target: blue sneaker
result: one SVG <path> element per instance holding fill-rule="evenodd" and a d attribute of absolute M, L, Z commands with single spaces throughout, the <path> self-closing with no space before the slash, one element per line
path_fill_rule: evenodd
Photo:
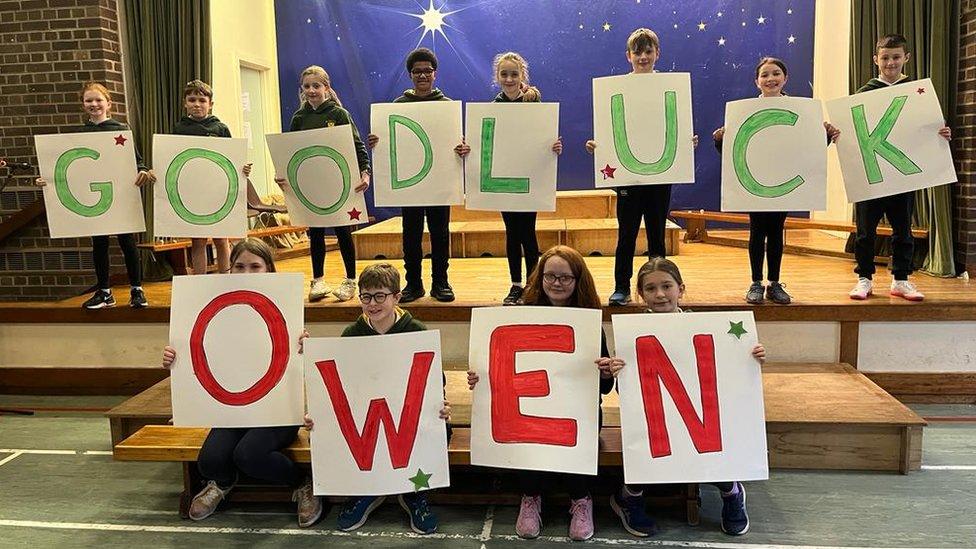
<path fill-rule="evenodd" d="M 655 521 L 645 512 L 645 504 L 643 496 L 632 496 L 622 497 L 620 491 L 611 496 L 610 504 L 612 509 L 620 518 L 624 529 L 634 536 L 643 537 L 654 535 L 657 531 Z"/>
<path fill-rule="evenodd" d="M 438 524 L 437 516 L 430 510 L 425 492 L 402 494 L 398 496 L 398 501 L 401 506 L 407 513 L 410 520 L 411 529 L 418 534 L 432 534 L 437 530 Z"/>
<path fill-rule="evenodd" d="M 735 494 L 727 496 L 722 495 L 723 504 L 722 513 L 722 529 L 726 534 L 733 535 L 742 535 L 748 532 L 749 526 L 749 520 L 746 511 L 746 495 L 743 484 L 736 482 L 733 485 L 739 489 Z"/>
<path fill-rule="evenodd" d="M 629 290 L 625 289 L 616 289 L 613 293 L 609 298 L 609 306 L 620 306 L 625 305 L 631 302 Z"/>
<path fill-rule="evenodd" d="M 365 496 L 351 499 L 344 503 L 338 515 L 337 522 L 337 529 L 344 531 L 353 531 L 364 525 L 370 514 L 385 500 L 385 496 Z"/>

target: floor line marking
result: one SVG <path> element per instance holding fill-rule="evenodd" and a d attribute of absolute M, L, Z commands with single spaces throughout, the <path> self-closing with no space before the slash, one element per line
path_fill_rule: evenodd
<path fill-rule="evenodd" d="M 487 510 L 481 534 L 479 538 L 482 542 L 487 541 L 491 538 L 491 532 L 493 527 L 494 511 L 495 508 L 494 505 L 490 505 Z"/>
<path fill-rule="evenodd" d="M 976 471 L 976 466 L 968 465 L 922 465 L 920 469 L 924 470 L 951 471 Z"/>
<path fill-rule="evenodd" d="M 87 450 L 83 452 L 83 455 L 106 455 L 110 456 L 113 455 L 113 451 L 95 450 Z"/>
<path fill-rule="evenodd" d="M 15 452 L 1 460 L 0 461 L 0 466 L 2 466 L 22 455 L 23 454 L 19 452 Z"/>
<path fill-rule="evenodd" d="M 48 455 L 77 455 L 77 450 L 60 450 L 38 449 L 0 449 L 0 453 L 18 453 L 25 454 Z"/>

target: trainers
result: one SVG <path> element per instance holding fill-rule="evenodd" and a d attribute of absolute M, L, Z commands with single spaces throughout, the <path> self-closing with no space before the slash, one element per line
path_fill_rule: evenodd
<path fill-rule="evenodd" d="M 727 496 L 723 494 L 722 522 L 721 526 L 724 533 L 731 535 L 743 535 L 749 530 L 749 520 L 746 511 L 746 495 L 743 484 L 735 481 L 734 486 L 738 490 L 733 494 Z"/>
<path fill-rule="evenodd" d="M 746 295 L 746 301 L 751 304 L 762 304 L 764 300 L 764 293 L 765 289 L 761 281 L 754 281 L 751 285 Z"/>
<path fill-rule="evenodd" d="M 519 512 L 515 528 L 517 534 L 520 538 L 527 539 L 533 539 L 539 536 L 541 529 L 541 496 L 526 496 L 522 495 Z"/>
<path fill-rule="evenodd" d="M 96 309 L 114 307 L 116 303 L 114 296 L 110 293 L 104 290 L 96 290 L 94 294 L 86 301 L 84 302 L 82 306 L 87 309 Z"/>
<path fill-rule="evenodd" d="M 308 298 L 309 302 L 316 302 L 323 299 L 332 292 L 332 288 L 322 279 L 316 279 L 311 282 Z"/>
<path fill-rule="evenodd" d="M 570 513 L 571 517 L 569 528 L 569 536 L 572 541 L 584 541 L 590 539 L 594 534 L 593 511 L 593 501 L 588 495 L 587 497 L 571 501 Z"/>
<path fill-rule="evenodd" d="M 775 303 L 783 305 L 791 303 L 791 296 L 784 290 L 784 285 L 778 282 L 770 282 L 770 285 L 766 289 L 766 297 Z"/>
<path fill-rule="evenodd" d="M 910 301 L 922 301 L 924 298 L 924 294 L 917 290 L 916 286 L 908 280 L 894 280 L 891 285 L 890 290 L 890 295 L 903 298 Z"/>
<path fill-rule="evenodd" d="M 338 300 L 343 302 L 352 299 L 356 293 L 357 289 L 356 279 L 345 278 L 340 284 L 339 287 L 332 292 L 333 294 Z"/>
<path fill-rule="evenodd" d="M 410 521 L 411 530 L 419 534 L 430 534 L 436 532 L 438 525 L 438 520 L 435 514 L 430 510 L 427 498 L 426 493 L 422 492 L 416 493 L 404 494 L 398 495 L 398 501 L 401 507 L 406 511 Z"/>
<path fill-rule="evenodd" d="M 311 526 L 317 522 L 321 517 L 323 512 L 323 504 L 321 498 L 314 495 L 310 477 L 301 486 L 293 492 L 292 501 L 298 502 L 297 509 L 298 523 L 299 527 L 306 528 Z"/>
<path fill-rule="evenodd" d="M 614 306 L 621 306 L 630 303 L 631 299 L 628 289 L 615 289 L 615 290 L 609 299 L 609 305 Z"/>
<path fill-rule="evenodd" d="M 652 535 L 656 532 L 656 525 L 654 521 L 645 511 L 645 504 L 643 496 L 622 496 L 620 491 L 611 496 L 610 506 L 621 520 L 624 529 L 634 536 L 645 537 Z"/>
<path fill-rule="evenodd" d="M 411 286 L 409 285 L 403 289 L 401 293 L 400 303 L 407 303 L 415 301 L 420 298 L 424 297 L 426 293 L 425 289 L 422 287 Z"/>
<path fill-rule="evenodd" d="M 352 531 L 357 529 L 363 525 L 367 520 L 370 514 L 385 500 L 385 496 L 365 496 L 348 500 L 343 506 L 338 515 L 337 522 L 337 529 L 344 531 Z"/>
<path fill-rule="evenodd" d="M 445 283 L 446 284 L 436 284 L 432 287 L 431 296 L 438 301 L 443 302 L 453 302 L 455 299 L 455 295 L 452 288 L 449 284 Z"/>
<path fill-rule="evenodd" d="M 189 510 L 189 518 L 195 521 L 203 520 L 213 514 L 219 504 L 226 496 L 230 492 L 232 487 L 225 490 L 220 488 L 215 481 L 211 480 L 207 484 L 204 489 L 195 496 L 192 501 Z"/>
<path fill-rule="evenodd" d="M 132 288 L 130 292 L 130 300 L 129 305 L 133 308 L 144 308 L 148 306 L 148 301 L 143 290 L 140 288 Z"/>
<path fill-rule="evenodd" d="M 855 287 L 849 293 L 850 298 L 856 300 L 866 300 L 873 292 L 873 284 L 871 279 L 863 277 L 860 277 Z"/>
<path fill-rule="evenodd" d="M 503 305 L 517 305 L 519 302 L 525 289 L 521 286 L 512 284 L 510 291 L 503 301 Z"/>

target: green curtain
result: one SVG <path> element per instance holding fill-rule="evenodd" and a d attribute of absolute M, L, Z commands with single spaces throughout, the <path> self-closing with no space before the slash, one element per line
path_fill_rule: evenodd
<path fill-rule="evenodd" d="M 129 119 L 137 143 L 147 164 L 152 167 L 152 135 L 158 133 L 171 133 L 173 127 L 183 113 L 182 91 L 186 82 L 197 78 L 210 83 L 212 74 L 209 0 L 119 0 L 123 21 L 126 78 Z M 164 280 L 172 277 L 172 268 L 148 254 L 142 260 L 146 280 Z M 145 187 L 143 193 L 147 230 L 145 234 L 146 241 L 153 242 L 153 195 L 151 187 Z"/>
<path fill-rule="evenodd" d="M 850 89 L 855 90 L 877 73 L 872 58 L 877 40 L 885 34 L 903 34 L 907 39 L 912 57 L 904 72 L 913 79 L 931 78 L 941 103 L 946 120 L 950 121 L 955 110 L 958 56 L 960 9 L 959 0 L 854 0 L 852 14 L 852 31 L 850 69 Z M 914 224 L 929 231 L 928 252 L 922 267 L 923 271 L 936 276 L 954 276 L 951 187 L 946 185 L 916 192 Z"/>

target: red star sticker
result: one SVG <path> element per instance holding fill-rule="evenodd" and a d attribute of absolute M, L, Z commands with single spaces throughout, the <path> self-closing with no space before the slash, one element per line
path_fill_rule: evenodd
<path fill-rule="evenodd" d="M 120 146 L 124 146 L 127 140 L 124 136 L 120 134 L 114 138 L 115 142 L 115 144 Z"/>
<path fill-rule="evenodd" d="M 354 207 L 354 208 L 346 213 L 349 215 L 350 220 L 360 220 L 360 215 L 363 213 L 359 211 Z"/>
<path fill-rule="evenodd" d="M 917 94 L 921 94 L 925 93 L 925 89 L 923 87 L 919 87 L 918 89 L 917 87 Z"/>
<path fill-rule="evenodd" d="M 610 178 L 614 178 L 614 173 L 616 169 L 607 165 L 599 172 L 603 173 L 604 179 Z"/>

